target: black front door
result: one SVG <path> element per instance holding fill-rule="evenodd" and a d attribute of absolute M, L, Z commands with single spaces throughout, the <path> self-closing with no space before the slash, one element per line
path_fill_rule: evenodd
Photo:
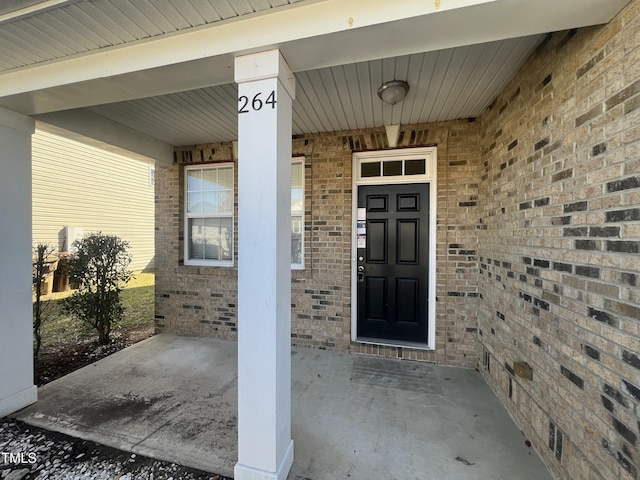
<path fill-rule="evenodd" d="M 360 186 L 358 190 L 358 201 L 357 284 L 358 337 L 394 341 L 427 343 L 429 220 L 429 184 L 399 184 L 395 185 L 382 185 Z"/>

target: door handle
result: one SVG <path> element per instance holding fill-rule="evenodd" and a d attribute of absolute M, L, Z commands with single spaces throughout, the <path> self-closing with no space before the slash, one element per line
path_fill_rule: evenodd
<path fill-rule="evenodd" d="M 360 265 L 358 267 L 358 272 L 364 272 L 365 268 L 364 266 Z"/>

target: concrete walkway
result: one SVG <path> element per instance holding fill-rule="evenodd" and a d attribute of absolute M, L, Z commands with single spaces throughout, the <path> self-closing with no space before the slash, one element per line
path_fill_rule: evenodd
<path fill-rule="evenodd" d="M 295 458 L 290 477 L 294 480 L 456 479 L 483 480 L 542 480 L 552 479 L 535 452 L 525 445 L 525 439 L 479 374 L 471 370 L 443 367 L 420 363 L 297 348 L 293 352 L 293 437 L 295 444 Z M 20 412 L 17 417 L 25 422 L 136 453 L 174 462 L 232 477 L 237 451 L 237 351 L 235 342 L 161 334 L 146 340 L 40 388 L 38 403 Z"/>

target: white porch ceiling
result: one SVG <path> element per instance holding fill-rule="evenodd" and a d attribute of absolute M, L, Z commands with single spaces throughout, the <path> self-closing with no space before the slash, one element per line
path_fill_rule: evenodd
<path fill-rule="evenodd" d="M 548 32 L 608 22 L 629 0 L 440 0 L 94 0 L 6 0 L 0 9 L 0 106 L 108 144 L 126 136 L 119 148 L 130 148 L 138 133 L 144 139 L 136 152 L 141 155 L 167 152 L 169 145 L 184 145 L 236 139 L 237 95 L 233 77 L 234 58 L 239 55 L 279 47 L 297 79 L 293 126 L 295 134 L 476 117 L 489 105 Z M 385 105 L 377 98 L 377 89 L 385 80 L 405 79 L 411 87 L 406 100 L 394 106 Z"/>
<path fill-rule="evenodd" d="M 544 36 L 532 36 L 489 43 L 324 68 L 296 73 L 296 96 L 293 109 L 293 133 L 297 134 L 373 127 L 388 124 L 403 124 L 438 121 L 477 116 L 489 105 Z M 136 100 L 90 107 L 91 111 L 121 124 L 177 146 L 237 139 L 237 89 L 234 83 Z M 393 106 L 385 104 L 377 97 L 377 89 L 383 82 L 394 79 L 406 80 L 411 87 L 405 100 Z"/>
<path fill-rule="evenodd" d="M 39 0 L 3 0 L 0 10 L 0 72 L 126 44 L 221 21 L 297 3 L 302 0 L 108 0 L 58 1 L 47 7 L 50 2 Z M 21 8 L 28 12 L 39 4 L 46 9 L 21 17 Z"/>

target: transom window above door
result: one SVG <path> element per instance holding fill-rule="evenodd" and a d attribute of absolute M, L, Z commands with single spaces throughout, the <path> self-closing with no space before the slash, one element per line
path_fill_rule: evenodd
<path fill-rule="evenodd" d="M 429 175 L 429 166 L 426 158 L 413 158 L 399 159 L 396 158 L 392 159 L 362 160 L 359 165 L 358 179 L 374 180 L 377 178 L 387 181 L 405 177 L 411 178 L 413 182 Z"/>

